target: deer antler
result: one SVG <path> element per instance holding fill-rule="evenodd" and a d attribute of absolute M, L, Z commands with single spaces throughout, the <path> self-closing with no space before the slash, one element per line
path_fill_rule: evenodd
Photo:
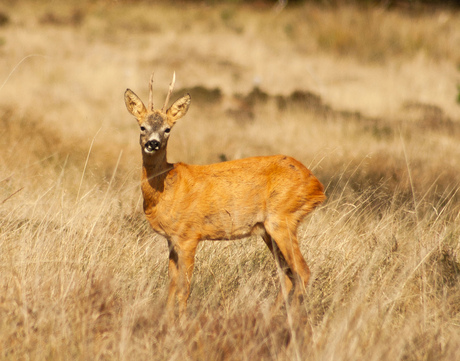
<path fill-rule="evenodd" d="M 173 90 L 175 83 L 175 71 L 173 74 L 172 82 L 170 84 L 168 93 L 163 107 L 162 110 L 163 114 L 165 112 L 169 101 L 170 96 Z"/>
<path fill-rule="evenodd" d="M 154 74 L 153 72 L 150 79 L 149 88 L 149 100 L 148 109 L 149 111 L 153 111 L 154 110 L 153 105 L 153 82 Z"/>

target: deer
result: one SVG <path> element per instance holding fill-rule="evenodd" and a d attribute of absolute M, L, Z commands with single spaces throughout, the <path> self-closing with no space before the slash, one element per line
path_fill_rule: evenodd
<path fill-rule="evenodd" d="M 167 240 L 169 252 L 169 262 L 168 266 L 169 286 L 166 303 L 167 314 L 173 318 L 185 316 L 190 290 L 196 250 L 200 240 L 219 241 L 241 239 L 256 235 L 262 238 L 274 258 L 281 275 L 281 284 L 276 303 L 294 299 L 302 300 L 310 277 L 310 270 L 300 251 L 297 233 L 299 226 L 306 216 L 325 200 L 324 187 L 311 171 L 294 158 L 285 155 L 257 156 L 206 165 L 196 165 L 181 163 L 168 163 L 167 158 L 167 147 L 171 130 L 178 120 L 187 114 L 192 98 L 188 92 L 167 108 L 175 83 L 175 71 L 162 109 L 155 109 L 153 103 L 153 73 L 149 85 L 149 102 L 147 108 L 135 93 L 129 89 L 125 91 L 124 98 L 127 109 L 136 119 L 140 128 L 140 143 L 142 154 L 142 165 L 141 188 L 143 196 L 143 211 L 152 229 Z"/>

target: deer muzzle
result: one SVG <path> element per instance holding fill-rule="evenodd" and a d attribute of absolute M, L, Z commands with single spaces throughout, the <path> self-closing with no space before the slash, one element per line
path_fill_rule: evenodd
<path fill-rule="evenodd" d="M 159 150 L 160 146 L 160 142 L 157 140 L 151 140 L 147 142 L 146 142 L 144 146 L 144 148 L 145 152 L 150 153 L 154 152 L 158 150 Z"/>

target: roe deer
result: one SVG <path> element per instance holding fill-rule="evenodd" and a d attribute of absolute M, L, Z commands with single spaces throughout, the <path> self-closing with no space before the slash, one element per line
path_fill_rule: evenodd
<path fill-rule="evenodd" d="M 192 98 L 187 94 L 177 100 L 166 110 L 175 80 L 174 73 L 163 109 L 154 109 L 152 99 L 153 74 L 150 80 L 149 104 L 147 108 L 135 93 L 127 89 L 124 96 L 127 109 L 138 121 L 140 128 L 140 141 L 143 162 L 141 187 L 144 200 L 143 206 L 146 217 L 154 231 L 166 238 L 169 246 L 169 271 L 170 282 L 167 303 L 167 312 L 174 318 L 177 300 L 179 316 L 185 314 L 194 264 L 194 256 L 200 240 L 220 240 L 239 239 L 255 234 L 261 235 L 285 275 L 278 298 L 289 293 L 299 299 L 305 291 L 310 275 L 309 269 L 300 251 L 297 238 L 297 230 L 300 222 L 317 206 L 325 200 L 322 184 L 307 168 L 295 159 L 284 155 L 254 157 L 208 165 L 190 165 L 182 163 L 171 164 L 167 162 L 166 151 L 170 132 L 175 123 L 187 113 Z"/>

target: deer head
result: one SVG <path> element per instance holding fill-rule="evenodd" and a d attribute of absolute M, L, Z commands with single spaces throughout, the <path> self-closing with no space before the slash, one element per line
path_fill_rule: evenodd
<path fill-rule="evenodd" d="M 143 153 L 147 155 L 152 155 L 161 150 L 165 150 L 166 148 L 170 132 L 176 121 L 184 116 L 187 112 L 192 98 L 187 94 L 177 100 L 166 111 L 170 96 L 173 90 L 175 81 L 175 72 L 164 104 L 161 110 L 154 109 L 152 93 L 153 87 L 153 73 L 151 77 L 150 82 L 149 104 L 147 108 L 136 94 L 129 89 L 126 90 L 124 96 L 127 109 L 137 120 L 140 127 L 140 143 Z"/>

